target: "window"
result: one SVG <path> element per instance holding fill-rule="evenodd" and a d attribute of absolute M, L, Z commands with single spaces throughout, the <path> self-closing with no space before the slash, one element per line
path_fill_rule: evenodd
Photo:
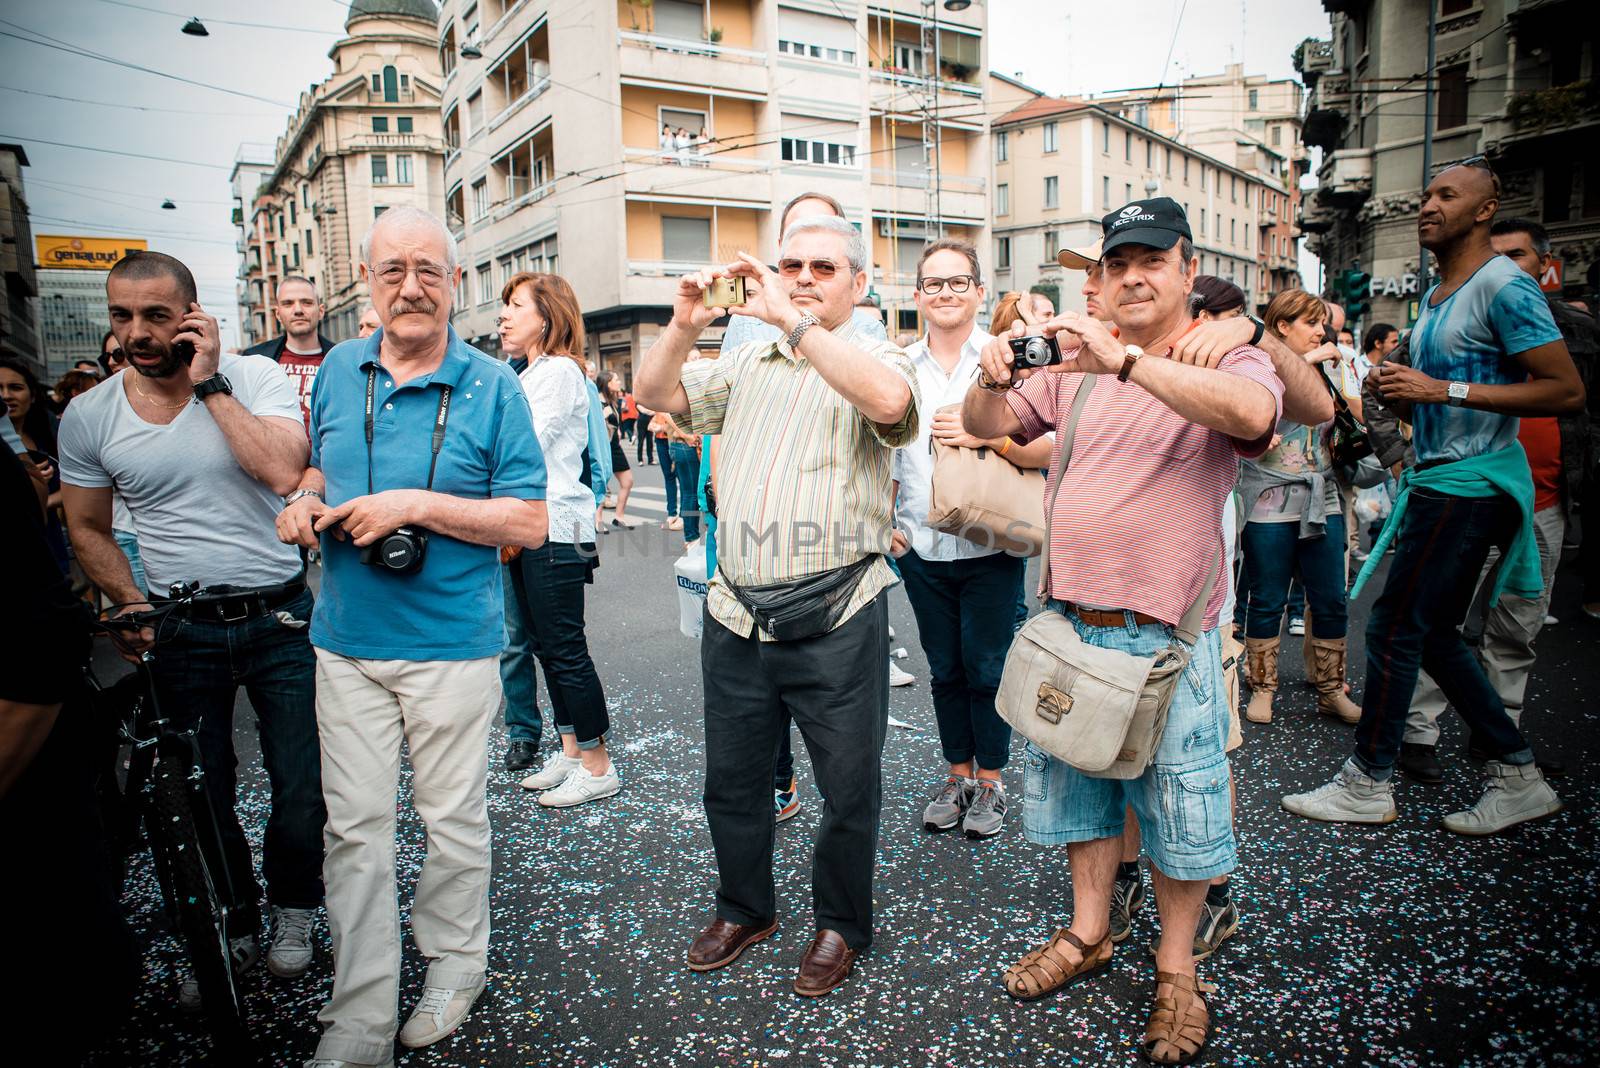
<path fill-rule="evenodd" d="M 309 228 L 304 231 L 304 244 L 306 255 L 309 256 L 314 255 L 314 248 L 312 236 L 312 232 Z"/>
<path fill-rule="evenodd" d="M 483 178 L 472 184 L 472 219 L 477 220 L 489 215 L 490 206 L 487 179 Z"/>
<path fill-rule="evenodd" d="M 996 140 L 996 162 L 1006 162 L 1008 159 L 1008 131 L 1000 131 L 995 134 Z"/>
<path fill-rule="evenodd" d="M 1207 187 L 1207 173 L 1209 168 L 1204 165 L 1200 166 L 1199 181 L 1199 187 L 1202 192 L 1206 191 Z"/>
<path fill-rule="evenodd" d="M 1200 236 L 1202 239 L 1205 237 L 1207 228 L 1207 209 L 1202 208 L 1200 214 Z"/>
<path fill-rule="evenodd" d="M 1169 179 L 1172 175 L 1172 151 L 1170 147 L 1164 148 L 1164 173 Z"/>
<path fill-rule="evenodd" d="M 1111 181 L 1109 176 L 1102 176 L 1102 210 L 1108 213 L 1111 209 Z"/>
<path fill-rule="evenodd" d="M 1102 154 L 1109 154 L 1110 148 L 1110 127 L 1108 121 L 1103 120 L 1101 124 L 1102 126 Z"/>
<path fill-rule="evenodd" d="M 1455 128 L 1466 124 L 1468 111 L 1467 104 L 1467 66 L 1461 65 L 1440 71 L 1437 101 L 1437 129 L 1441 130 Z"/>
<path fill-rule="evenodd" d="M 1011 266 L 1011 239 L 1007 237 L 997 238 L 996 251 L 996 264 L 997 270 L 1009 270 Z"/>
<path fill-rule="evenodd" d="M 1146 140 L 1146 159 L 1145 166 L 1148 170 L 1153 168 L 1153 142 Z"/>
<path fill-rule="evenodd" d="M 288 208 L 289 222 L 291 226 L 297 224 L 297 209 L 294 200 L 290 199 L 287 204 Z"/>
<path fill-rule="evenodd" d="M 375 221 L 380 216 L 389 209 L 387 205 L 376 205 L 374 206 L 373 215 Z"/>
<path fill-rule="evenodd" d="M 297 241 L 292 244 L 292 263 L 297 269 L 300 265 L 301 260 L 300 251 L 300 246 Z"/>
<path fill-rule="evenodd" d="M 995 211 L 997 216 L 1009 215 L 1009 184 L 1001 183 L 996 186 Z"/>
<path fill-rule="evenodd" d="M 1477 0 L 1440 0 L 1440 7 L 1439 11 L 1441 16 L 1449 16 L 1469 10 Z"/>
<path fill-rule="evenodd" d="M 399 86 L 402 91 L 409 91 L 410 88 L 409 75 L 403 73 L 399 75 Z"/>
<path fill-rule="evenodd" d="M 1250 188 L 1247 183 L 1244 188 L 1244 205 L 1247 209 L 1250 204 Z"/>
<path fill-rule="evenodd" d="M 303 206 L 308 209 L 311 207 L 311 203 L 309 193 L 309 185 L 302 185 L 301 189 Z"/>
<path fill-rule="evenodd" d="M 1133 203 L 1132 188 L 1131 182 L 1124 185 L 1124 204 Z"/>
<path fill-rule="evenodd" d="M 1055 263 L 1057 254 L 1060 247 L 1058 230 L 1044 230 L 1043 239 L 1043 253 L 1041 262 L 1046 264 Z"/>
<path fill-rule="evenodd" d="M 448 147 L 453 150 L 459 149 L 461 143 L 459 113 L 457 109 L 452 108 L 445 114 L 443 124 L 445 141 Z"/>
<path fill-rule="evenodd" d="M 1281 147 L 1281 141 L 1282 129 L 1281 125 L 1272 125 L 1270 132 L 1270 144 L 1274 147 Z"/>
<path fill-rule="evenodd" d="M 484 100 L 482 91 L 480 90 L 471 95 L 467 101 L 469 124 L 469 137 L 474 137 L 483 132 L 485 121 Z"/>
<path fill-rule="evenodd" d="M 388 132 L 388 116 L 373 116 L 371 121 L 372 123 L 372 131 L 376 133 L 384 133 Z"/>
<path fill-rule="evenodd" d="M 413 132 L 413 118 L 410 116 L 398 116 L 396 119 L 396 132 L 404 134 L 408 134 Z"/>
<path fill-rule="evenodd" d="M 855 145 L 802 138 L 780 138 L 780 153 L 782 160 L 822 165 L 851 167 L 855 165 Z"/>
<path fill-rule="evenodd" d="M 1124 144 L 1124 151 L 1125 161 L 1132 162 L 1132 150 L 1133 136 L 1131 131 L 1125 131 Z"/>
<path fill-rule="evenodd" d="M 780 38 L 778 42 L 778 52 L 808 58 L 822 59 L 831 62 L 855 66 L 856 53 L 853 49 L 841 48 L 788 40 Z"/>
<path fill-rule="evenodd" d="M 1259 102 L 1259 91 L 1254 89 L 1248 90 L 1248 109 L 1252 111 L 1258 110 Z"/>
<path fill-rule="evenodd" d="M 408 154 L 396 154 L 395 159 L 395 183 L 409 185 L 413 180 L 412 169 L 413 157 Z"/>
<path fill-rule="evenodd" d="M 381 76 L 381 92 L 385 102 L 399 102 L 399 82 L 396 68 L 390 64 L 383 68 Z M 379 88 L 379 76 L 374 75 L 375 89 Z"/>
<path fill-rule="evenodd" d="M 1058 149 L 1058 123 L 1053 121 L 1043 124 L 1042 131 L 1043 146 L 1041 150 L 1045 153 L 1055 153 Z"/>
<path fill-rule="evenodd" d="M 1057 176 L 1046 176 L 1044 180 L 1043 205 L 1046 208 L 1057 208 L 1059 199 L 1059 180 Z"/>
<path fill-rule="evenodd" d="M 1186 185 L 1190 179 L 1190 161 L 1189 157 L 1184 157 L 1183 162 L 1183 180 Z"/>
<path fill-rule="evenodd" d="M 685 263 L 705 263 L 711 260 L 711 219 L 706 218 L 662 216 L 661 223 L 663 258 L 668 262 Z"/>
<path fill-rule="evenodd" d="M 657 0 L 654 4 L 654 30 L 655 35 L 700 41 L 705 32 L 705 9 L 702 3 L 685 0 Z"/>
<path fill-rule="evenodd" d="M 389 180 L 388 173 L 388 156 L 375 153 L 371 158 L 371 169 L 372 183 L 376 185 L 387 184 Z"/>
<path fill-rule="evenodd" d="M 477 303 L 485 304 L 494 300 L 496 296 L 495 289 L 493 284 L 492 269 L 489 264 L 482 264 L 476 269 L 477 285 Z"/>
<path fill-rule="evenodd" d="M 1237 245 L 1238 240 L 1237 229 L 1237 219 L 1230 219 L 1230 244 Z"/>

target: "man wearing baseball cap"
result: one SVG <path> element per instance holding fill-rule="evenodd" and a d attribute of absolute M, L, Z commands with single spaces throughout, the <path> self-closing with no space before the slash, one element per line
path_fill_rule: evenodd
<path fill-rule="evenodd" d="M 1054 429 L 1062 441 L 1081 391 L 1091 389 L 1077 416 L 1070 467 L 1052 464 L 1046 605 L 1065 616 L 1085 644 L 1151 657 L 1168 647 L 1186 615 L 1195 639 L 1150 766 L 1135 780 L 1090 777 L 1031 744 L 1026 749 L 1024 831 L 1036 843 L 1067 844 L 1074 896 L 1072 924 L 1006 971 L 1006 990 L 1018 999 L 1032 1000 L 1109 964 L 1113 950 L 1108 921 L 1127 806 L 1137 813 L 1154 871 L 1162 932 L 1156 958 L 1156 1002 L 1142 1043 L 1146 1057 L 1158 1064 L 1189 1063 L 1210 1036 L 1210 1015 L 1195 975 L 1193 941 L 1210 879 L 1233 870 L 1236 858 L 1224 745 L 1229 730 L 1217 621 L 1225 594 L 1222 512 L 1236 478 L 1238 459 L 1265 451 L 1279 415 L 1283 388 L 1267 355 L 1254 345 L 1236 345 L 1209 368 L 1166 358 L 1192 323 L 1188 303 L 1198 265 L 1186 216 L 1171 198 L 1155 198 L 1130 204 L 1104 217 L 1099 298 L 1114 327 L 1074 312 L 1063 313 L 1041 328 L 1061 346 L 1063 361 L 1040 372 L 1015 368 L 1004 338 L 984 347 L 979 380 L 966 397 L 962 421 L 973 434 L 1029 442 Z"/>

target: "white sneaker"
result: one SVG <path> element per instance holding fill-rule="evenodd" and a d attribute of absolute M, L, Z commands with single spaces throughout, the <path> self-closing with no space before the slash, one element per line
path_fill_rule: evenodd
<path fill-rule="evenodd" d="M 230 939 L 230 950 L 235 977 L 242 976 L 258 963 L 260 953 L 257 935 L 252 934 Z M 180 979 L 177 1000 L 179 1008 L 186 1012 L 200 1012 L 203 1006 L 198 983 L 191 973 L 185 971 Z"/>
<path fill-rule="evenodd" d="M 525 778 L 520 785 L 526 790 L 547 790 L 559 786 L 573 769 L 580 766 L 580 760 L 575 757 L 568 757 L 558 750 L 549 756 L 541 769 Z"/>
<path fill-rule="evenodd" d="M 1291 617 L 1288 627 L 1288 633 L 1292 636 L 1303 636 L 1305 633 L 1305 624 L 1304 617 Z"/>
<path fill-rule="evenodd" d="M 1543 818 L 1561 811 L 1563 803 L 1546 782 L 1536 764 L 1514 765 L 1489 760 L 1484 767 L 1489 778 L 1485 792 L 1471 809 L 1447 815 L 1443 819 L 1444 828 L 1459 834 L 1476 836 L 1493 834 L 1520 823 Z"/>
<path fill-rule="evenodd" d="M 896 636 L 896 632 L 892 625 L 888 627 L 888 636 L 892 641 Z"/>
<path fill-rule="evenodd" d="M 894 661 L 890 660 L 888 664 L 889 683 L 891 687 L 901 687 L 913 684 L 916 680 L 914 676 L 900 668 Z"/>
<path fill-rule="evenodd" d="M 484 988 L 482 983 L 474 987 L 462 990 L 430 986 L 426 986 L 411 1016 L 399 1032 L 399 1039 L 402 1045 L 413 1049 L 428 1046 L 445 1038 L 455 1031 L 466 1018 L 474 1002 Z"/>
<path fill-rule="evenodd" d="M 303 1063 L 303 1068 L 394 1068 L 394 1062 L 392 1057 L 378 1065 L 368 1065 L 357 1062 L 328 1058 L 314 1058 Z"/>
<path fill-rule="evenodd" d="M 1347 760 L 1332 781 L 1308 793 L 1286 796 L 1281 799 L 1282 808 L 1294 814 L 1319 821 L 1384 824 L 1398 818 L 1390 782 L 1376 780 L 1361 771 L 1353 760 Z"/>
<path fill-rule="evenodd" d="M 620 792 L 620 778 L 613 764 L 604 775 L 595 776 L 582 767 L 580 762 L 560 785 L 540 795 L 538 802 L 541 806 L 555 808 L 571 807 L 591 801 L 613 796 Z"/>
<path fill-rule="evenodd" d="M 295 978 L 307 972 L 314 954 L 311 938 L 317 910 L 282 908 L 274 906 L 271 910 L 271 942 L 267 958 L 267 966 L 270 973 L 281 978 Z"/>

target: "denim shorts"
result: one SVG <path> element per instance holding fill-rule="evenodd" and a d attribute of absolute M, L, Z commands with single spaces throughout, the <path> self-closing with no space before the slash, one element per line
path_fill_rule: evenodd
<path fill-rule="evenodd" d="M 1123 831 L 1126 805 L 1132 807 L 1139 820 L 1144 850 L 1158 869 L 1170 878 L 1189 881 L 1205 880 L 1231 872 L 1236 864 L 1228 763 L 1224 750 L 1230 728 L 1217 628 L 1202 634 L 1176 690 L 1156 757 L 1140 778 L 1127 780 L 1091 777 L 1052 757 L 1030 742 L 1025 746 L 1023 826 L 1029 841 L 1049 845 L 1118 837 Z M 1068 615 L 1084 643 L 1150 657 L 1171 641 L 1171 627 L 1129 622 L 1119 627 L 1094 627 Z M 1051 610 L 1062 611 L 1062 605 L 1051 601 Z"/>

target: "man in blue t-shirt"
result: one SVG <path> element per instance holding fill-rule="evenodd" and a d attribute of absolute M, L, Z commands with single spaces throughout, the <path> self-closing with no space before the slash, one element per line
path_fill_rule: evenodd
<path fill-rule="evenodd" d="M 1492 248 L 1489 234 L 1499 197 L 1499 181 L 1481 161 L 1446 168 L 1426 188 L 1418 223 L 1420 243 L 1437 258 L 1441 281 L 1426 293 L 1410 343 L 1411 367 L 1388 361 L 1375 369 L 1382 402 L 1412 423 L 1417 465 L 1405 475 L 1394 512 L 1357 583 L 1355 593 L 1383 557 L 1382 547 L 1393 536 L 1397 547 L 1384 590 L 1374 605 L 1366 634 L 1368 666 L 1354 754 L 1331 782 L 1309 793 L 1284 797 L 1283 808 L 1308 818 L 1337 822 L 1390 823 L 1397 815 L 1390 786 L 1419 669 L 1426 668 L 1487 750 L 1490 787 L 1472 809 L 1444 817 L 1445 828 L 1461 834 L 1483 835 L 1558 812 L 1562 803 L 1543 780 L 1529 746 L 1457 630 L 1470 606 L 1479 573 L 1491 548 L 1503 551 L 1500 584 L 1522 596 L 1537 596 L 1542 581 L 1532 532 L 1533 486 L 1526 456 L 1517 439 L 1519 416 L 1557 415 L 1580 409 L 1586 398 L 1581 380 L 1535 280 Z"/>
<path fill-rule="evenodd" d="M 324 577 L 309 633 L 316 653 L 316 706 L 327 808 L 325 878 L 335 962 L 334 993 L 319 1015 L 324 1027 L 317 1063 L 384 1064 L 392 1061 L 401 957 L 395 881 L 395 809 L 402 742 L 410 746 L 416 808 L 427 828 L 428 848 L 410 915 L 417 946 L 429 963 L 424 992 L 398 1038 L 412 1049 L 439 1041 L 459 1027 L 485 984 L 489 930 L 490 829 L 485 802 L 489 724 L 501 704 L 499 657 L 504 640 L 498 545 L 538 546 L 546 539 L 545 470 L 525 397 L 510 367 L 464 344 L 447 322 L 459 274 L 453 238 L 438 219 L 417 208 L 393 208 L 376 221 L 361 245 L 361 273 L 384 325 L 377 334 L 335 346 L 319 371 L 310 406 L 310 465 L 277 521 L 281 540 L 322 549 Z"/>

